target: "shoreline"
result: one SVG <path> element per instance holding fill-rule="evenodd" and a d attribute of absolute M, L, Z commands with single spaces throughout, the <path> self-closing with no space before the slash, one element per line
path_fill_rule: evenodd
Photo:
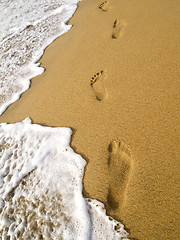
<path fill-rule="evenodd" d="M 167 1 L 165 5 L 162 0 L 147 2 L 134 0 L 133 4 L 129 1 L 111 1 L 109 9 L 105 11 L 99 8 L 101 1 L 84 0 L 78 4 L 78 9 L 68 23 L 73 25 L 70 31 L 56 39 L 45 51 L 43 56 L 40 60 L 41 66 L 45 67 L 46 71 L 32 80 L 31 88 L 16 102 L 10 106 L 0 118 L 0 122 L 7 122 L 12 123 L 23 120 L 29 116 L 36 123 L 49 126 L 70 127 L 73 131 L 71 147 L 87 161 L 84 179 L 84 196 L 94 198 L 105 203 L 109 215 L 122 222 L 131 233 L 130 237 L 140 239 L 170 239 L 178 237 L 178 208 L 176 204 L 178 197 L 178 175 L 179 171 L 178 156 L 178 74 L 177 70 L 178 54 L 178 34 L 177 27 L 179 23 L 178 8 L 178 2 Z M 126 143 L 132 154 L 132 163 L 130 176 L 126 182 L 124 193 L 113 193 L 113 198 L 123 201 L 122 207 L 108 204 L 109 188 L 119 191 L 113 186 L 122 184 L 116 172 L 109 167 L 108 160 L 112 156 L 109 146 L 113 139 L 119 139 Z M 120 35 L 113 40 L 115 20 L 119 18 Z M 102 101 L 97 100 L 102 97 Z"/>
<path fill-rule="evenodd" d="M 66 24 L 69 20 L 74 14 L 77 8 L 77 4 L 74 3 L 70 4 L 62 4 L 48 15 L 43 17 L 43 19 L 35 21 L 32 23 L 34 27 L 25 22 L 25 24 L 23 28 L 11 35 L 5 39 L 0 43 L 0 48 L 2 51 L 2 58 L 0 82 L 1 87 L 0 102 L 0 115 L 13 103 L 17 101 L 21 96 L 24 92 L 28 90 L 30 86 L 31 79 L 43 73 L 44 69 L 39 66 L 39 61 L 42 57 L 46 48 L 60 36 L 68 31 L 72 26 Z M 10 50 L 11 51 L 19 52 L 18 53 L 17 57 L 11 56 Z M 9 78 L 6 76 L 8 72 L 7 69 L 11 72 L 12 78 Z M 60 24 L 59 31 L 55 30 L 56 26 Z M 27 49 L 23 57 L 23 53 L 22 49 Z M 7 68 L 5 62 L 9 62 L 9 68 Z M 51 27 L 48 32 L 48 23 Z M 19 62 L 22 62 L 22 64 L 19 68 Z M 35 39 L 35 35 L 40 40 Z M 52 19 L 54 16 L 54 24 Z M 5 30 L 6 34 L 9 31 Z M 23 38 L 27 39 L 25 42 Z M 12 71 L 14 67 L 16 70 Z M 24 8 L 21 5 L 20 8 Z M 9 44 L 11 47 L 7 47 Z M 41 36 L 41 31 L 43 33 Z M 11 89 L 12 85 L 14 87 Z"/>

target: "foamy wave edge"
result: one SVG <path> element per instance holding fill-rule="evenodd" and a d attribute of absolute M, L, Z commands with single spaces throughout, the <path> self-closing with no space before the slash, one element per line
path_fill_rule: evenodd
<path fill-rule="evenodd" d="M 46 239 L 58 239 L 60 238 L 68 240 L 83 240 L 90 239 L 94 240 L 103 239 L 122 239 L 126 240 L 128 234 L 124 229 L 123 224 L 107 216 L 104 205 L 100 201 L 89 199 L 84 199 L 82 195 L 82 183 L 86 161 L 70 147 L 71 136 L 72 132 L 70 128 L 58 127 L 59 128 L 46 127 L 32 123 L 30 118 L 26 118 L 24 121 L 13 124 L 4 123 L 0 124 L 0 233 L 3 239 L 9 236 L 12 239 L 21 237 L 21 239 L 37 239 L 37 237 L 42 237 Z"/>
<path fill-rule="evenodd" d="M 31 83 L 31 79 L 41 74 L 45 71 L 45 68 L 41 67 L 40 68 L 40 63 L 38 63 L 38 62 L 43 55 L 46 48 L 54 41 L 59 37 L 70 30 L 72 26 L 73 25 L 68 25 L 66 24 L 72 17 L 77 9 L 78 6 L 75 4 L 65 4 L 67 5 L 63 5 L 54 11 L 53 13 L 46 16 L 46 19 L 54 14 L 60 13 L 64 11 L 64 10 L 68 11 L 68 16 L 64 16 L 63 21 L 61 24 L 61 30 L 57 35 L 51 36 L 51 38 L 46 39 L 45 43 L 36 55 L 28 65 L 29 71 L 29 75 L 22 79 L 21 78 L 18 80 L 22 81 L 21 80 L 23 81 L 23 85 L 22 90 L 17 92 L 13 94 L 9 100 L 3 103 L 0 107 L 0 116 L 2 115 L 11 104 L 15 102 L 20 98 L 22 94 L 30 88 Z M 4 43 L 4 42 L 12 37 L 21 32 L 30 24 L 28 23 L 24 29 L 21 29 L 13 34 L 8 38 L 4 39 L 0 44 L 0 45 Z M 41 18 L 40 20 L 33 22 L 35 23 L 30 23 L 31 24 L 35 25 L 44 20 L 45 20 L 45 18 Z"/>

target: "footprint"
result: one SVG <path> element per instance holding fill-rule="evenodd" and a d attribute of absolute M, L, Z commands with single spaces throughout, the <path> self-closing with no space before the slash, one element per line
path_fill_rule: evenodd
<path fill-rule="evenodd" d="M 95 93 L 97 100 L 101 101 L 106 99 L 108 96 L 107 90 L 106 89 L 103 84 L 103 80 L 107 78 L 106 73 L 106 71 L 101 71 L 101 72 L 94 75 L 91 79 L 91 85 Z"/>
<path fill-rule="evenodd" d="M 125 194 L 130 176 L 131 169 L 133 164 L 130 151 L 124 142 L 117 140 L 113 140 L 110 145 L 109 148 L 110 155 L 109 156 L 109 190 L 108 194 L 107 201 L 111 209 L 121 208 L 123 205 Z"/>
<path fill-rule="evenodd" d="M 115 39 L 121 37 L 123 30 L 126 24 L 127 23 L 123 20 L 119 21 L 117 18 L 114 22 L 113 27 L 112 39 L 113 37 Z"/>
<path fill-rule="evenodd" d="M 99 8 L 103 10 L 104 11 L 110 10 L 109 9 L 109 2 L 107 1 L 105 1 L 101 4 L 100 4 Z"/>

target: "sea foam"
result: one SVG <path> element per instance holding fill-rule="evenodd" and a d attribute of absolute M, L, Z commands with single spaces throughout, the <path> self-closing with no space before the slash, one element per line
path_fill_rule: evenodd
<path fill-rule="evenodd" d="M 16 0 L 4 0 L 0 2 L 0 56 L 1 60 L 0 65 L 0 116 L 10 104 L 19 99 L 22 93 L 28 89 L 30 85 L 30 79 L 42 73 L 44 70 L 37 62 L 43 54 L 44 49 L 59 36 L 68 31 L 71 27 L 71 25 L 66 25 L 67 22 L 72 16 L 76 10 L 78 0 L 33 0 L 26 0 L 22 1 Z"/>
<path fill-rule="evenodd" d="M 29 117 L 22 122 L 11 124 L 4 123 L 0 124 L 0 236 L 2 240 L 9 239 L 44 239 L 83 240 L 90 239 L 94 240 L 105 239 L 127 239 L 127 233 L 121 223 L 114 220 L 110 217 L 106 216 L 104 205 L 96 200 L 88 199 L 84 199 L 82 195 L 82 182 L 86 161 L 70 147 L 71 129 L 67 128 L 57 128 L 45 127 L 36 124 L 32 124 Z"/>

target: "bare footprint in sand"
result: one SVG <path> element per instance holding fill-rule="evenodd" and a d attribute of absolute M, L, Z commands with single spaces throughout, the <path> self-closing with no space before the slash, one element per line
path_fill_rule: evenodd
<path fill-rule="evenodd" d="M 107 1 L 105 1 L 101 4 L 100 4 L 99 8 L 104 11 L 105 11 L 109 10 L 110 6 L 109 7 L 109 2 Z"/>
<path fill-rule="evenodd" d="M 109 191 L 107 201 L 111 209 L 121 208 L 123 205 L 125 194 L 129 180 L 130 176 L 131 169 L 133 164 L 130 151 L 124 142 L 117 140 L 113 140 L 110 145 L 109 148 L 110 153 L 109 162 Z"/>
<path fill-rule="evenodd" d="M 123 20 L 119 21 L 117 18 L 114 22 L 113 27 L 112 39 L 113 37 L 115 39 L 121 37 L 123 30 L 126 24 L 127 23 Z"/>
<path fill-rule="evenodd" d="M 91 85 L 95 93 L 96 97 L 99 101 L 105 100 L 108 96 L 107 90 L 106 89 L 103 84 L 103 80 L 107 78 L 106 71 L 102 71 L 94 75 L 91 79 Z"/>

